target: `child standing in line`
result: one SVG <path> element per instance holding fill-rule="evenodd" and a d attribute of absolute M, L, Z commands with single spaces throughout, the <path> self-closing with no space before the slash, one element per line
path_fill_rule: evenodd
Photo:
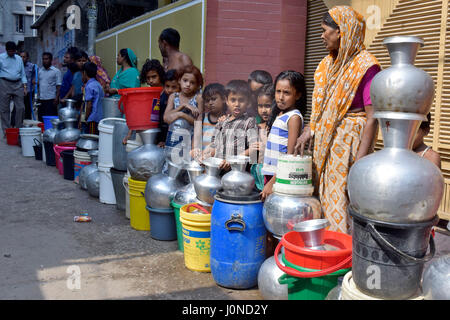
<path fill-rule="evenodd" d="M 212 83 L 206 86 L 202 94 L 203 104 L 204 102 L 204 112 L 202 116 L 202 123 L 196 122 L 194 126 L 194 136 L 192 156 L 195 158 L 201 157 L 200 145 L 202 150 L 205 150 L 211 143 L 211 141 L 215 127 L 219 120 L 219 118 L 226 114 L 226 96 L 225 87 L 219 83 Z M 197 129 L 197 124 L 199 125 Z"/>
<path fill-rule="evenodd" d="M 267 141 L 268 132 L 267 131 L 267 124 L 269 120 L 275 95 L 274 92 L 274 88 L 272 84 L 267 84 L 258 90 L 257 101 L 257 106 L 258 114 L 261 120 L 261 121 L 258 125 L 259 140 L 250 146 L 250 154 L 253 155 L 252 152 L 256 152 L 255 156 L 258 160 L 257 163 L 252 164 L 250 171 L 255 179 L 255 184 L 258 189 L 262 192 L 264 185 L 264 175 L 262 174 L 262 170 L 264 159 L 264 152 Z"/>
<path fill-rule="evenodd" d="M 258 91 L 265 85 L 273 84 L 273 80 L 271 74 L 264 70 L 256 70 L 251 72 L 248 78 L 248 83 L 253 94 L 253 106 L 249 112 L 250 116 L 255 116 L 258 125 L 261 121 L 261 119 L 257 111 L 258 111 L 256 107 L 257 101 Z"/>
<path fill-rule="evenodd" d="M 301 112 L 306 109 L 306 88 L 303 75 L 295 71 L 288 70 L 280 73 L 275 80 L 275 105 L 272 110 L 270 119 L 267 126 L 270 131 L 267 141 L 264 157 L 264 164 L 261 172 L 265 175 L 265 185 L 261 194 L 263 200 L 272 193 L 273 186 L 276 180 L 276 171 L 279 156 L 283 154 L 293 154 L 296 141 L 302 130 L 303 126 L 303 116 Z"/>
<path fill-rule="evenodd" d="M 159 126 L 161 130 L 156 139 L 156 142 L 159 147 L 164 147 L 167 136 L 168 128 L 168 124 L 164 120 L 164 114 L 166 109 L 169 96 L 173 93 L 180 91 L 180 88 L 177 75 L 176 70 L 172 69 L 165 72 L 164 81 L 164 89 L 160 97 L 160 115 Z"/>
<path fill-rule="evenodd" d="M 165 145 L 167 157 L 176 163 L 178 161 L 173 157 L 177 154 L 180 160 L 183 156 L 182 142 L 188 133 L 189 135 L 189 150 L 190 150 L 194 124 L 195 121 L 201 121 L 201 117 L 203 113 L 203 103 L 201 95 L 199 91 L 203 85 L 203 78 L 199 69 L 194 66 L 189 66 L 184 68 L 181 74 L 179 82 L 181 91 L 170 95 L 164 115 L 164 120 L 169 126 Z M 171 154 L 173 150 L 175 153 Z"/>
<path fill-rule="evenodd" d="M 427 136 L 430 130 L 431 115 L 429 112 L 427 116 L 427 121 L 422 121 L 413 144 L 412 150 L 418 155 L 427 159 L 436 165 L 441 170 L 441 159 L 439 153 L 431 149 L 431 147 L 426 145 L 423 140 L 425 136 Z"/>
<path fill-rule="evenodd" d="M 230 166 L 226 159 L 229 156 L 244 155 L 249 156 L 249 146 L 253 143 L 257 141 L 258 129 L 255 118 L 248 115 L 247 110 L 251 105 L 252 101 L 252 94 L 249 86 L 247 82 L 243 80 L 232 80 L 225 86 L 226 96 L 226 102 L 228 113 L 224 120 L 218 122 L 216 126 L 212 137 L 210 146 L 203 151 L 203 159 L 213 156 L 219 158 L 224 159 L 220 166 L 220 168 L 229 170 Z"/>
<path fill-rule="evenodd" d="M 85 115 L 86 122 L 84 130 L 85 133 L 94 134 L 98 135 L 98 124 L 103 117 L 102 110 L 102 105 L 104 94 L 103 89 L 100 83 L 96 79 L 97 71 L 97 67 L 93 62 L 88 62 L 83 65 L 82 79 L 85 84 L 85 95 L 84 99 Z"/>

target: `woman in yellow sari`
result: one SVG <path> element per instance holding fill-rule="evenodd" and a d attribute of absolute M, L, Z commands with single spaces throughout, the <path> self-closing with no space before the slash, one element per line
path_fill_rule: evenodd
<path fill-rule="evenodd" d="M 370 84 L 376 73 L 380 71 L 380 66 L 376 58 L 365 49 L 364 42 L 366 24 L 363 16 L 350 7 L 346 6 L 336 6 L 325 14 L 322 23 L 323 32 L 321 37 L 330 54 L 321 61 L 316 70 L 314 77 L 315 84 L 312 101 L 311 121 L 298 139 L 296 147 L 297 152 L 302 154 L 306 144 L 313 145 L 313 159 L 314 179 L 324 215 L 331 222 L 330 230 L 351 233 L 351 225 L 347 212 L 348 199 L 347 192 L 347 176 L 353 163 L 373 150 L 374 140 L 378 125 L 377 120 L 373 118 L 373 110 L 370 100 Z"/>

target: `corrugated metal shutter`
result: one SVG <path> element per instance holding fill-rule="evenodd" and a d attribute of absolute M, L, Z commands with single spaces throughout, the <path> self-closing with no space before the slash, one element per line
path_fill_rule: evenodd
<path fill-rule="evenodd" d="M 323 14 L 329 10 L 322 0 L 308 0 L 308 5 L 306 41 L 305 60 L 304 74 L 306 83 L 307 93 L 307 105 L 308 109 L 307 114 L 305 117 L 305 123 L 309 123 L 309 121 L 311 110 L 311 100 L 314 87 L 314 73 L 319 63 L 328 53 L 323 44 L 321 38 L 322 31 L 321 24 Z"/>

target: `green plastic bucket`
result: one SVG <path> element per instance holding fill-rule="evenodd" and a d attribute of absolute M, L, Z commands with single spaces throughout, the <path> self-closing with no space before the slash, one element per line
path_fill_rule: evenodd
<path fill-rule="evenodd" d="M 182 205 L 176 203 L 172 201 L 171 200 L 171 205 L 174 209 L 174 214 L 175 218 L 177 235 L 178 249 L 179 250 L 182 252 L 184 252 L 183 238 L 182 226 L 180 220 L 180 207 L 181 209 Z"/>
<path fill-rule="evenodd" d="M 338 283 L 338 278 L 344 275 L 352 269 L 350 267 L 345 269 L 341 269 L 328 275 L 314 278 L 299 278 L 284 274 L 277 280 L 281 284 L 287 284 L 288 288 L 288 300 L 325 300 L 328 294 Z M 318 270 L 304 268 L 293 264 L 286 260 L 284 254 L 282 254 L 282 262 L 288 267 L 293 268 L 301 272 L 313 272 Z"/>

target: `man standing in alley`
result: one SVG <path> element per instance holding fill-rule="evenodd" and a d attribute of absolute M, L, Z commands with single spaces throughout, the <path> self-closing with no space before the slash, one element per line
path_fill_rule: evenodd
<path fill-rule="evenodd" d="M 29 61 L 29 54 L 26 50 L 20 53 L 22 58 L 27 79 L 27 91 L 24 100 L 25 109 L 24 114 L 24 119 L 32 119 L 32 113 L 31 111 L 33 107 L 32 102 L 33 95 L 34 91 L 33 81 L 36 77 L 36 73 L 37 65 Z"/>
<path fill-rule="evenodd" d="M 69 64 L 74 63 L 76 62 L 75 57 L 80 52 L 78 48 L 76 47 L 69 47 L 66 52 L 63 58 L 63 64 L 62 66 L 67 68 L 67 70 L 64 74 L 62 79 L 62 83 L 60 89 L 60 100 L 64 98 L 67 94 L 71 88 L 74 74 L 72 72 L 69 67 L 68 69 Z"/>
<path fill-rule="evenodd" d="M 24 96 L 27 90 L 27 80 L 23 63 L 21 57 L 16 54 L 16 44 L 13 42 L 7 42 L 5 46 L 7 52 L 0 54 L 0 109 L 2 130 L 4 139 L 6 136 L 6 129 L 11 127 L 10 122 L 10 101 L 13 100 L 16 112 L 15 119 L 15 126 L 18 128 L 22 127 L 24 110 Z"/>
<path fill-rule="evenodd" d="M 60 89 L 62 81 L 61 71 L 52 65 L 53 55 L 49 52 L 44 52 L 42 55 L 42 63 L 43 67 L 39 69 L 38 78 L 38 85 L 40 105 L 38 107 L 38 120 L 43 122 L 43 116 L 58 116 L 58 108 L 60 93 Z"/>
<path fill-rule="evenodd" d="M 166 72 L 169 70 L 173 69 L 177 70 L 177 74 L 187 66 L 192 66 L 193 62 L 189 56 L 179 51 L 180 35 L 176 29 L 170 28 L 165 28 L 161 33 L 159 37 L 158 42 L 161 54 L 163 58 L 163 64 Z"/>

